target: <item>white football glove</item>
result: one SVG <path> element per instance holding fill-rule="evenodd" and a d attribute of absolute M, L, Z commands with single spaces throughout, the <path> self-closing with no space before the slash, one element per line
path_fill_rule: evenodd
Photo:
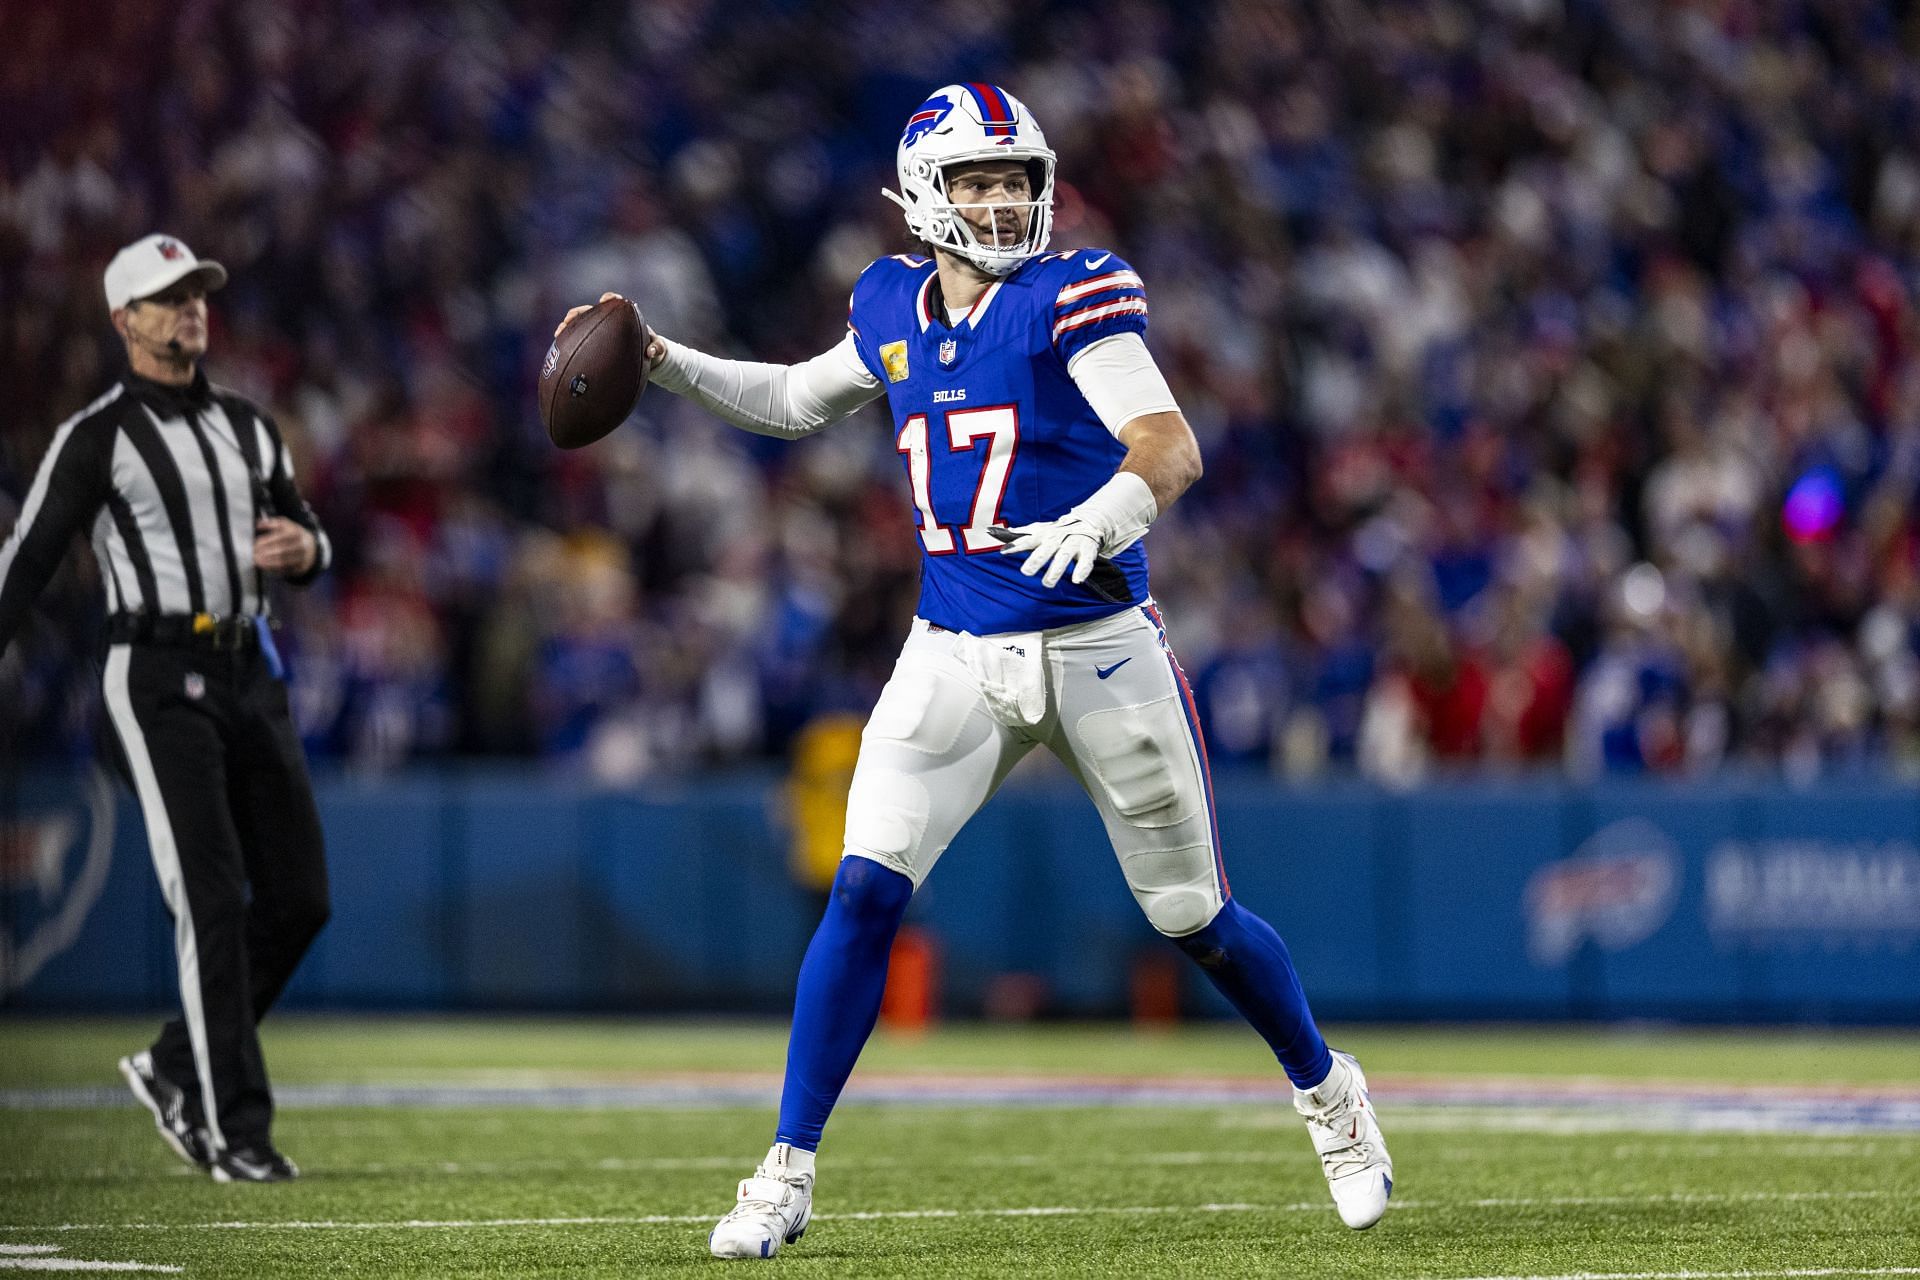
<path fill-rule="evenodd" d="M 1021 574 L 1031 577 L 1043 571 L 1042 583 L 1049 588 L 1055 587 L 1070 567 L 1074 584 L 1085 583 L 1100 552 L 1104 532 L 1072 512 L 1058 520 L 1033 523 L 1011 530 L 1018 536 L 1001 548 L 1002 554 L 1029 553 L 1021 568 Z"/>
<path fill-rule="evenodd" d="M 1147 483 L 1137 473 L 1122 471 L 1059 519 L 1020 526 L 1011 531 L 1016 536 L 1000 549 L 1002 554 L 1028 554 L 1020 570 L 1025 577 L 1041 574 L 1044 586 L 1055 587 L 1071 568 L 1071 580 L 1078 585 L 1086 582 L 1098 557 L 1115 555 L 1141 538 L 1157 514 L 1157 504 Z"/>

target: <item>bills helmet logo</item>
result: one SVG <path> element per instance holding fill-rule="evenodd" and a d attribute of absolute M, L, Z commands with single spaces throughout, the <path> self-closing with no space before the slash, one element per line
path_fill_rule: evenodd
<path fill-rule="evenodd" d="M 908 120 L 901 144 L 909 149 L 939 125 L 953 109 L 954 102 L 944 96 L 937 95 L 925 101 Z"/>
<path fill-rule="evenodd" d="M 184 255 L 184 250 L 180 244 L 171 240 L 161 240 L 156 247 L 163 259 L 169 261 L 176 261 L 182 259 Z"/>

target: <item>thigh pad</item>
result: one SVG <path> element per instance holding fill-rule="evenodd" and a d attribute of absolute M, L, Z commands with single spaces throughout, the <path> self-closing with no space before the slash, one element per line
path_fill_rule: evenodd
<path fill-rule="evenodd" d="M 1113 810 L 1131 827 L 1167 828 L 1194 818 L 1203 809 L 1199 773 L 1185 721 L 1175 696 L 1169 696 L 1145 704 L 1105 709 L 1083 715 L 1075 728 L 1082 761 L 1097 780 Z"/>
<path fill-rule="evenodd" d="M 931 756 L 944 756 L 954 748 L 970 716 L 980 702 L 980 694 L 967 684 L 930 663 L 922 662 L 901 662 L 883 690 L 862 733 L 869 742 L 893 743 Z"/>
<path fill-rule="evenodd" d="M 917 859 L 931 818 L 931 798 L 925 785 L 917 778 L 899 770 L 873 764 L 857 771 L 848 796 L 845 836 L 846 847 L 866 854 L 919 882 L 926 872 Z"/>

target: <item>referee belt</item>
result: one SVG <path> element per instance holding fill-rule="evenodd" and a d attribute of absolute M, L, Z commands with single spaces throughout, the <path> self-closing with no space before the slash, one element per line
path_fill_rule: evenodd
<path fill-rule="evenodd" d="M 109 643 L 145 643 L 236 651 L 258 647 L 259 637 L 253 615 L 220 616 L 206 613 L 157 615 L 122 612 L 109 615 L 106 628 Z"/>

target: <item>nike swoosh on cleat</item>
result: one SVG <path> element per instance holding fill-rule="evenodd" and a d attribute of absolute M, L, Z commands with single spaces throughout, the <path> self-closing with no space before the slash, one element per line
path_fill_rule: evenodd
<path fill-rule="evenodd" d="M 1096 665 L 1096 677 L 1103 681 L 1132 659 L 1128 656 L 1106 668 L 1102 668 Z"/>
<path fill-rule="evenodd" d="M 1113 255 L 1109 252 L 1103 254 L 1097 259 L 1088 259 L 1084 260 L 1085 267 L 1090 270 L 1096 270 L 1105 263 Z"/>

